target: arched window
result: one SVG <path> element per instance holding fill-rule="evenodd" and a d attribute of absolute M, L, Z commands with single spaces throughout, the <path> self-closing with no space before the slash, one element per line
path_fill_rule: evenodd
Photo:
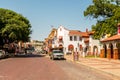
<path fill-rule="evenodd" d="M 74 47 L 71 43 L 68 47 L 68 50 L 71 51 L 75 48 Z"/>

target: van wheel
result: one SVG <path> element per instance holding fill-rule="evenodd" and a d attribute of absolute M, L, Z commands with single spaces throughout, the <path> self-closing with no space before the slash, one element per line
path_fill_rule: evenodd
<path fill-rule="evenodd" d="M 52 60 L 54 60 L 54 57 L 51 57 Z"/>

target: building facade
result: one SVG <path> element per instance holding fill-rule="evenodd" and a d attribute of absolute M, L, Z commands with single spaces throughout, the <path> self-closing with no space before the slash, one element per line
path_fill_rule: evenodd
<path fill-rule="evenodd" d="M 49 35 L 47 39 L 46 40 L 47 49 L 50 49 L 49 45 L 51 45 L 51 48 L 57 48 L 63 50 L 64 53 L 66 54 L 71 52 L 71 54 L 73 50 L 74 51 L 77 47 L 77 49 L 83 57 L 87 55 L 99 55 L 100 51 L 99 53 L 100 49 L 99 44 L 99 40 L 94 40 L 92 37 L 92 35 L 95 33 L 91 32 L 89 32 L 86 28 L 86 32 L 82 32 L 78 30 L 71 30 L 64 28 L 66 27 L 60 26 L 59 25 L 58 29 L 54 29 L 53 31 L 53 28 Z M 51 43 L 48 42 L 50 41 Z"/>

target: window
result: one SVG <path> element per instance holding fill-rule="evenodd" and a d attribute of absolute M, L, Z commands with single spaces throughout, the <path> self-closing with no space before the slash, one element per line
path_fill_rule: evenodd
<path fill-rule="evenodd" d="M 55 44 L 55 40 L 53 38 L 52 40 L 52 44 Z"/>
<path fill-rule="evenodd" d="M 63 36 L 59 36 L 59 42 L 63 42 Z"/>
<path fill-rule="evenodd" d="M 62 28 L 60 28 L 60 31 L 62 31 Z"/>
<path fill-rule="evenodd" d="M 70 41 L 72 41 L 72 36 L 70 36 Z"/>
<path fill-rule="evenodd" d="M 80 35 L 79 37 L 79 41 L 82 41 L 82 37 Z"/>
<path fill-rule="evenodd" d="M 74 41 L 77 41 L 77 36 L 74 36 Z"/>

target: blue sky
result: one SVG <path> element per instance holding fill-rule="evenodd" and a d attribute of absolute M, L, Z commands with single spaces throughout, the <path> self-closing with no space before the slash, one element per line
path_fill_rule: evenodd
<path fill-rule="evenodd" d="M 21 14 L 29 20 L 32 26 L 32 31 L 33 31 L 31 35 L 31 39 L 34 40 L 43 40 L 47 37 L 51 30 L 52 29 L 51 26 L 54 26 L 54 28 L 58 28 L 61 25 L 71 30 L 71 29 L 76 30 L 85 31 L 87 27 L 90 31 L 91 27 L 91 25 L 95 24 L 95 20 L 84 17 L 83 12 L 91 3 L 92 5 L 92 0 L 1 0 L 0 3 L 0 8 L 4 8 L 12 10 L 20 14 Z"/>

